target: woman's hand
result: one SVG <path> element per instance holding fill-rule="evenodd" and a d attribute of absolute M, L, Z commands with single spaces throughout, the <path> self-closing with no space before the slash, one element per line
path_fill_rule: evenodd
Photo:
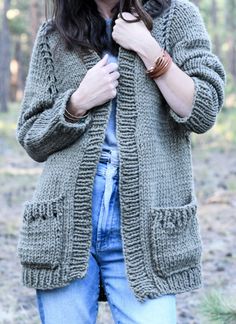
<path fill-rule="evenodd" d="M 116 24 L 113 29 L 112 38 L 124 48 L 134 50 L 140 57 L 148 70 L 154 63 L 156 58 L 160 56 L 161 48 L 158 42 L 151 34 L 142 21 L 134 23 L 128 23 L 119 18 L 115 20 Z M 194 83 L 192 79 L 172 62 L 171 68 L 163 75 L 161 77 L 154 79 L 159 89 L 170 106 L 179 116 L 184 117 L 188 116 L 191 114 L 194 90 Z M 123 14 L 125 19 L 130 20 L 136 17 L 125 11 Z"/>
<path fill-rule="evenodd" d="M 80 84 L 78 88 L 72 95 L 68 104 L 68 110 L 73 114 L 77 116 L 81 116 L 85 114 L 88 110 L 94 107 L 102 104 L 115 97 L 117 93 L 116 88 L 119 85 L 117 80 L 121 74 L 117 71 L 118 67 L 118 64 L 114 62 L 107 64 L 108 57 L 107 53 L 98 63 L 88 70 L 85 76 Z"/>
<path fill-rule="evenodd" d="M 115 41 L 116 42 L 121 46 L 129 50 L 134 50 L 132 51 L 138 52 L 141 48 L 145 47 L 146 42 L 148 43 L 150 38 L 152 38 L 152 36 L 150 32 L 142 20 L 139 21 L 134 23 L 128 23 L 121 18 L 120 19 L 120 14 L 118 14 L 118 18 L 115 20 L 115 24 L 113 28 L 112 36 Z M 128 20 L 134 20 L 136 17 L 132 14 L 128 12 L 123 12 L 122 14 L 125 19 Z"/>

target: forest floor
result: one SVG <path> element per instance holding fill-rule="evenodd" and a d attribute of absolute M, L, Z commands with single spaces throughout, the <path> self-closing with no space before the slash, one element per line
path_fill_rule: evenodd
<path fill-rule="evenodd" d="M 203 255 L 203 266 L 204 288 L 191 292 L 177 295 L 178 324 L 204 324 L 208 322 L 201 313 L 201 309 L 204 298 L 212 289 L 219 291 L 225 298 L 232 297 L 236 290 L 236 225 L 236 142 L 232 124 L 236 122 L 236 116 L 232 109 L 224 113 L 215 127 L 205 134 L 201 135 L 192 134 L 193 160 L 194 174 L 196 191 L 199 204 L 198 213 L 204 248 Z M 30 198 L 35 187 L 36 181 L 42 170 L 42 164 L 32 161 L 15 140 L 15 130 L 17 106 L 12 105 L 10 113 L 0 115 L 0 244 L 0 324 L 40 324 L 34 290 L 22 286 L 20 280 L 20 265 L 16 253 L 16 248 L 21 220 L 20 216 L 23 202 Z M 114 323 L 107 303 L 100 303 L 97 324 L 103 324 Z"/>

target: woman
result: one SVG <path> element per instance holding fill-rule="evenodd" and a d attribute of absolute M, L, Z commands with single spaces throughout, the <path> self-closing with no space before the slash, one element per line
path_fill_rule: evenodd
<path fill-rule="evenodd" d="M 118 1 L 98 0 L 70 1 L 54 0 L 52 19 L 41 23 L 34 45 L 16 135 L 19 142 L 33 160 L 45 163 L 32 199 L 24 204 L 23 220 L 18 247 L 18 253 L 22 267 L 22 282 L 26 286 L 35 288 L 42 323 L 95 323 L 98 309 L 100 279 L 116 323 L 151 323 L 171 324 L 176 323 L 175 294 L 202 287 L 201 262 L 202 246 L 197 215 L 197 204 L 193 182 L 190 136 L 192 132 L 204 133 L 212 127 L 223 104 L 224 96 L 225 72 L 220 60 L 212 53 L 209 37 L 197 7 L 186 0 L 174 0 L 170 1 L 150 0 L 144 2 L 123 0 Z"/>

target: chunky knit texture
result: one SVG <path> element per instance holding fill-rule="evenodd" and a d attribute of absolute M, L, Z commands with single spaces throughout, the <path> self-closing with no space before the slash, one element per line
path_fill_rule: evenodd
<path fill-rule="evenodd" d="M 197 7 L 187 0 L 172 0 L 172 4 L 161 16 L 154 19 L 154 27 L 151 33 L 163 48 L 168 51 L 177 65 L 194 79 L 195 93 L 192 114 L 187 118 L 181 118 L 170 108 L 153 80 L 146 75 L 144 63 L 135 52 L 120 47 L 118 58 L 120 76 L 117 91 L 117 139 L 120 157 L 119 182 L 121 213 L 121 230 L 127 278 L 130 286 L 139 301 L 170 293 L 179 293 L 202 287 L 201 262 L 202 245 L 197 214 L 197 205 L 193 181 L 190 132 L 204 133 L 214 125 L 218 113 L 223 105 L 225 76 L 224 68 L 218 58 L 212 53 L 210 40 Z M 21 230 L 17 250 L 22 266 L 22 281 L 25 286 L 46 289 L 65 286 L 69 284 L 71 280 L 84 277 L 87 270 L 92 231 L 91 210 L 93 183 L 111 109 L 112 101 L 93 108 L 83 120 L 75 123 L 68 123 L 63 116 L 66 105 L 72 93 L 76 90 L 88 69 L 92 68 L 101 58 L 94 50 L 90 54 L 70 52 L 65 49 L 63 43 L 59 42 L 59 54 L 52 55 L 52 49 L 59 38 L 58 31 L 46 36 L 47 22 L 43 22 L 39 29 L 32 53 L 16 134 L 18 140 L 32 159 L 39 162 L 45 162 L 43 171 L 38 180 L 32 199 L 24 204 Z"/>

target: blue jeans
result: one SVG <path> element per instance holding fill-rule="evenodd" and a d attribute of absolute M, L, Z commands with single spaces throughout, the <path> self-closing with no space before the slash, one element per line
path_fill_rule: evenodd
<path fill-rule="evenodd" d="M 152 299 L 148 299 L 142 303 L 137 300 L 134 295 L 128 284 L 125 269 L 124 259 L 122 251 L 122 242 L 120 228 L 120 213 L 118 179 L 118 155 L 116 150 L 107 151 L 103 150 L 100 161 L 98 163 L 96 176 L 94 182 L 92 212 L 92 222 L 93 226 L 91 250 L 88 269 L 85 277 L 80 279 L 75 279 L 68 285 L 64 287 L 47 290 L 36 289 L 37 303 L 41 320 L 43 324 L 91 324 L 96 323 L 96 319 L 98 311 L 99 279 L 99 273 L 101 272 L 102 283 L 105 290 L 113 318 L 115 323 L 130 324 L 138 323 L 139 324 L 176 324 L 176 297 L 174 294 L 162 296 Z"/>

